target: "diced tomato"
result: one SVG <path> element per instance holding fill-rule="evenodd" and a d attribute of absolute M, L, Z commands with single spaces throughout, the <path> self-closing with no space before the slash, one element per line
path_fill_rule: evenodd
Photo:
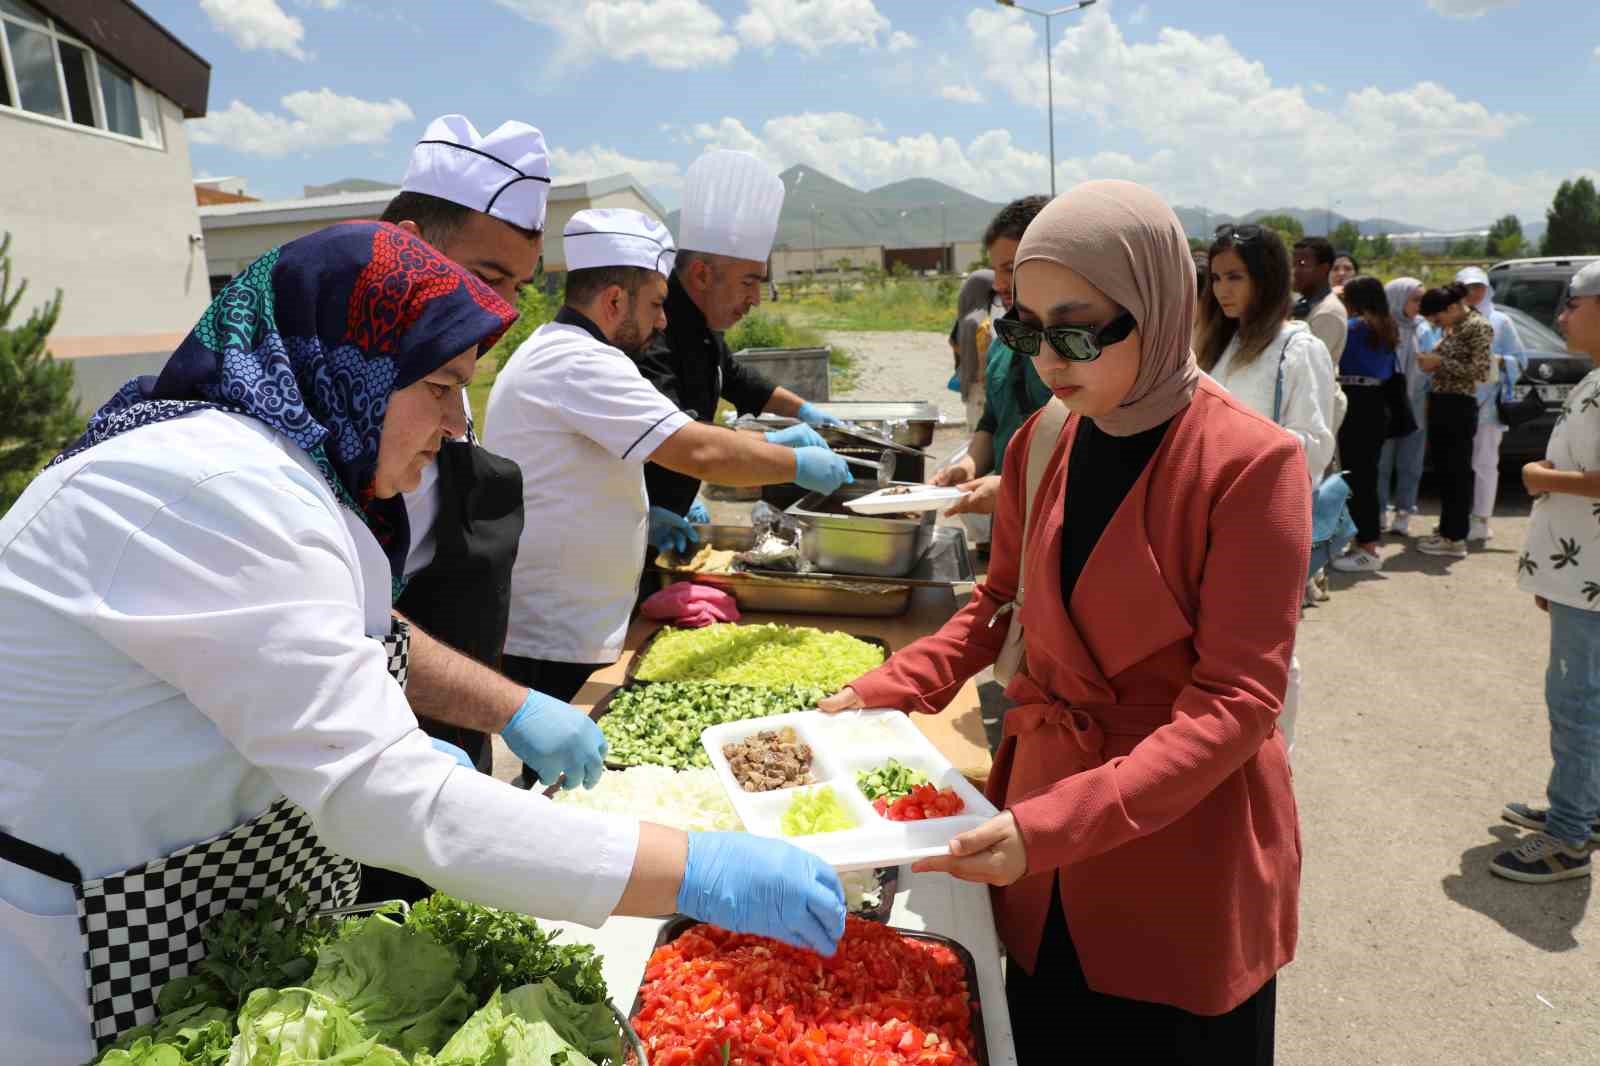
<path fill-rule="evenodd" d="M 905 1066 L 915 1062 L 941 1066 L 974 1066 L 969 996 L 962 964 L 947 948 L 903 937 L 884 927 L 851 919 L 838 953 L 830 961 L 774 942 L 701 926 L 659 949 L 650 961 L 634 1026 L 651 1050 L 651 1061 L 671 1066 L 720 1066 L 725 1050 L 731 1061 L 809 1066 Z"/>

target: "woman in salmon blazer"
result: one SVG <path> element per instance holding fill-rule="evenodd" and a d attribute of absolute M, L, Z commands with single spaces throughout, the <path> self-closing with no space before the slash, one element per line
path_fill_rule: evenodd
<path fill-rule="evenodd" d="M 1304 459 L 1296 440 L 1199 372 L 1190 346 L 1196 299 L 1194 266 L 1181 224 L 1161 198 L 1132 182 L 1100 181 L 1079 186 L 1050 203 L 1025 232 L 1016 260 L 1017 321 L 1000 324 L 1012 349 L 1028 355 L 1069 413 L 1031 502 L 1025 490 L 1029 453 L 1050 406 L 1030 420 L 1007 453 L 988 574 L 968 605 L 936 633 L 909 646 L 823 704 L 828 712 L 863 706 L 935 713 L 1000 654 L 1021 580 L 1024 662 L 1006 691 L 1013 701 L 988 787 L 1001 815 L 951 842 L 950 854 L 917 867 L 992 885 L 996 919 L 1009 955 L 1008 997 L 1021 1062 L 1216 1063 L 1270 1063 L 1273 1055 L 1276 972 L 1294 957 L 1301 862 L 1298 821 L 1284 744 L 1277 728 L 1307 569 L 1311 526 Z"/>

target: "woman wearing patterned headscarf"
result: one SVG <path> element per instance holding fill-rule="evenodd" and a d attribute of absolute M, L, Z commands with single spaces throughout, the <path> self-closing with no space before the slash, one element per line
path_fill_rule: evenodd
<path fill-rule="evenodd" d="M 974 673 L 992 664 L 1011 673 L 1005 733 L 988 786 L 1001 815 L 952 842 L 949 855 L 917 866 L 993 885 L 997 923 L 1010 957 L 1008 995 L 1020 1061 L 1271 1062 L 1276 972 L 1294 956 L 1300 862 L 1296 812 L 1279 718 L 1310 549 L 1308 476 L 1299 442 L 1199 373 L 1190 347 L 1196 300 L 1194 266 L 1181 225 L 1164 201 L 1132 182 L 1102 181 L 1084 184 L 1053 201 L 1029 227 L 1017 255 L 1016 300 L 1020 321 L 999 326 L 1012 350 L 1030 355 L 1055 396 L 1008 449 L 989 572 L 968 606 L 938 633 L 914 644 L 824 703 L 830 711 L 860 705 L 937 713 Z"/>
<path fill-rule="evenodd" d="M 843 902 L 832 874 L 793 848 L 738 835 L 689 835 L 564 806 L 463 768 L 422 733 L 405 697 L 406 628 L 390 614 L 409 539 L 400 494 L 414 486 L 443 440 L 465 432 L 460 389 L 515 313 L 482 283 L 400 228 L 353 222 L 323 230 L 269 253 L 226 287 L 158 376 L 131 382 L 90 419 L 87 432 L 26 490 L 0 522 L 0 903 L 0 1036 L 14 1062 L 77 1062 L 155 1014 L 155 993 L 199 959 L 201 929 L 218 911 L 301 890 L 314 908 L 349 904 L 359 887 L 359 861 L 420 876 L 444 891 L 487 904 L 597 925 L 610 913 L 688 913 L 763 934 L 781 924 L 793 941 L 826 950 L 843 928 Z"/>

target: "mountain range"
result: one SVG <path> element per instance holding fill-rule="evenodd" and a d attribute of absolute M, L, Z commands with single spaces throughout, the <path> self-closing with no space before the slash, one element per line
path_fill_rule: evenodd
<path fill-rule="evenodd" d="M 1002 204 L 986 200 L 932 178 L 911 178 L 864 192 L 802 163 L 781 172 L 786 194 L 774 246 L 799 250 L 864 245 L 890 248 L 935 246 L 943 243 L 978 240 Z M 1326 209 L 1287 207 L 1251 211 L 1240 216 L 1195 205 L 1174 208 L 1189 237 L 1208 238 L 1223 222 L 1249 222 L 1268 215 L 1289 215 L 1300 221 L 1306 235 L 1322 235 L 1348 221 L 1356 224 L 1362 234 L 1432 232 L 1434 228 L 1383 217 L 1353 218 Z M 389 188 L 393 185 L 354 177 L 326 185 L 305 187 L 305 196 Z M 1545 228 L 1543 219 L 1524 222 L 1524 237 L 1536 243 Z M 681 213 L 674 209 L 665 221 L 676 234 Z"/>
<path fill-rule="evenodd" d="M 888 248 L 929 246 L 947 242 L 978 240 L 1000 206 L 932 178 L 911 178 L 864 192 L 802 163 L 782 172 L 786 193 L 775 244 L 793 249 L 832 248 L 853 245 L 880 245 Z M 1353 218 L 1327 209 L 1287 207 L 1255 210 L 1240 216 L 1196 206 L 1182 206 L 1175 209 L 1189 236 L 1203 238 L 1211 236 L 1217 226 L 1229 222 L 1249 222 L 1268 215 L 1290 215 L 1299 221 L 1307 235 L 1324 235 L 1345 222 L 1354 222 L 1362 234 L 1433 232 L 1436 228 L 1385 217 Z M 1535 242 L 1543 229 L 1543 220 L 1524 223 L 1525 237 Z M 676 233 L 680 212 L 673 210 L 665 221 Z"/>

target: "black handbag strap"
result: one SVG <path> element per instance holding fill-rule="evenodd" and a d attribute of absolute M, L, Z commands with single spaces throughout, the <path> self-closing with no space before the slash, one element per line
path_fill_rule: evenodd
<path fill-rule="evenodd" d="M 0 830 L 0 858 L 34 872 L 75 887 L 82 883 L 83 878 L 79 867 L 65 856 L 48 850 Z"/>

